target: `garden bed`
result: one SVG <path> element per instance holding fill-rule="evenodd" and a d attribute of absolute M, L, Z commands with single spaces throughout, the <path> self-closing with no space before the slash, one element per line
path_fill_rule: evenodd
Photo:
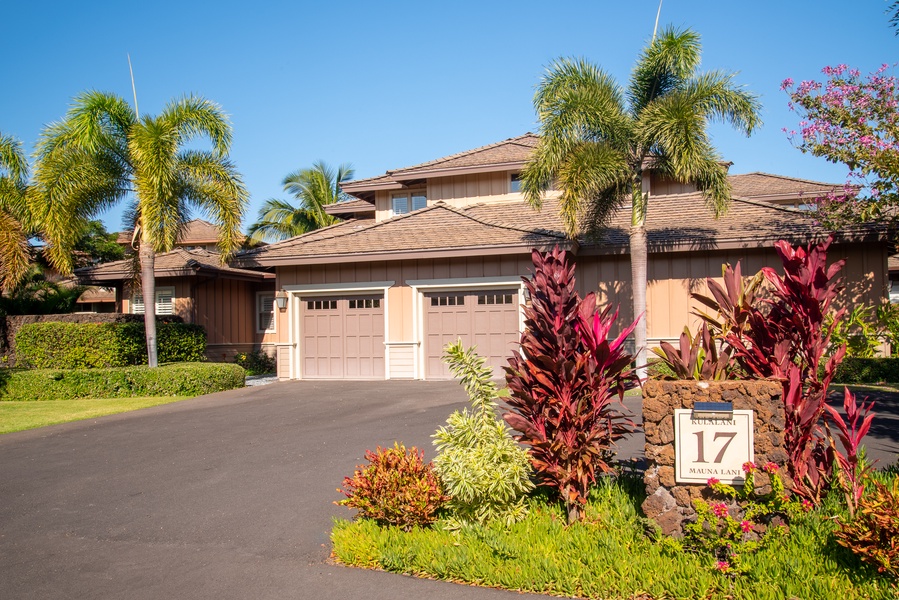
<path fill-rule="evenodd" d="M 591 494 L 585 521 L 567 525 L 563 508 L 540 493 L 529 498 L 530 512 L 524 520 L 511 526 L 467 527 L 457 531 L 445 530 L 440 520 L 431 528 L 415 528 L 408 532 L 396 527 L 380 526 L 372 520 L 336 521 L 331 535 L 334 560 L 342 564 L 470 584 L 560 596 L 592 598 L 684 598 L 781 600 L 785 598 L 824 599 L 843 598 L 894 599 L 899 597 L 897 584 L 862 562 L 848 550 L 837 545 L 833 537 L 835 514 L 846 518 L 836 498 L 792 523 L 786 535 L 773 537 L 759 551 L 744 556 L 741 563 L 745 570 L 741 576 L 717 571 L 712 556 L 684 552 L 672 538 L 656 538 L 639 508 L 644 497 L 642 481 L 632 473 L 616 478 L 603 478 Z"/>

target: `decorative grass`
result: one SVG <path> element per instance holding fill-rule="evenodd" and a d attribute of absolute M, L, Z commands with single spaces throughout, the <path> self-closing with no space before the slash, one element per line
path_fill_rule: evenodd
<path fill-rule="evenodd" d="M 868 567 L 833 541 L 831 513 L 839 507 L 836 503 L 822 507 L 791 526 L 790 533 L 742 560 L 750 568 L 745 576 L 734 578 L 714 570 L 712 557 L 685 553 L 668 541 L 655 541 L 647 532 L 653 530 L 639 512 L 643 482 L 632 476 L 603 480 L 592 493 L 585 522 L 567 526 L 562 509 L 542 496 L 532 497 L 528 518 L 510 527 L 470 527 L 453 533 L 437 526 L 405 532 L 395 528 L 381 527 L 368 520 L 336 520 L 331 535 L 334 559 L 343 564 L 471 584 L 563 596 L 611 599 L 638 598 L 679 598 L 781 600 L 785 598 L 820 599 L 896 599 L 899 595 L 897 584 Z"/>
<path fill-rule="evenodd" d="M 21 401 L 23 402 L 0 401 L 0 434 L 37 428 L 50 425 L 94 418 L 184 400 L 184 396 L 156 397 L 64 400 L 52 400 L 39 402 Z"/>

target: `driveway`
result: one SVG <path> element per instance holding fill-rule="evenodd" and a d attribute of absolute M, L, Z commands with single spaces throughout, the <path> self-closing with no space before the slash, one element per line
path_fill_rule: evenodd
<path fill-rule="evenodd" d="M 464 406 L 465 394 L 456 382 L 289 382 L 225 392 L 125 414 L 0 436 L 0 595 L 5 599 L 166 599 L 382 598 L 477 599 L 522 597 L 517 594 L 327 565 L 331 517 L 351 515 L 349 510 L 331 503 L 342 497 L 336 490 L 369 448 L 400 441 L 421 446 L 433 457 L 430 436 L 454 409 Z"/>
<path fill-rule="evenodd" d="M 288 382 L 230 391 L 135 412 L 0 436 L 0 595 L 4 600 L 24 598 L 196 599 L 365 598 L 491 599 L 522 597 L 512 593 L 328 565 L 330 519 L 351 513 L 331 502 L 343 497 L 335 490 L 361 460 L 365 450 L 399 441 L 424 448 L 428 458 L 434 457 L 430 436 L 452 411 L 465 405 L 464 391 L 454 382 L 387 381 L 381 382 Z M 891 463 L 899 446 L 899 406 L 893 398 L 878 398 L 885 426 L 873 429 L 875 453 Z M 622 458 L 642 456 L 642 436 L 634 436 L 618 449 Z M 638 412 L 639 396 L 625 398 L 631 412 Z"/>

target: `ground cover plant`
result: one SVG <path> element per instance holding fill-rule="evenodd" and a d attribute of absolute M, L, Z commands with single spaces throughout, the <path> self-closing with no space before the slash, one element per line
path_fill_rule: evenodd
<path fill-rule="evenodd" d="M 665 538 L 657 539 L 647 535 L 647 524 L 638 509 L 643 499 L 643 486 L 638 477 L 601 477 L 585 505 L 585 519 L 568 525 L 566 510 L 544 491 L 530 497 L 528 516 L 511 526 L 500 524 L 449 531 L 439 527 L 415 528 L 408 532 L 396 527 L 383 527 L 371 520 L 337 521 L 331 535 L 334 559 L 344 564 L 453 581 L 464 581 L 479 585 L 563 596 L 611 599 L 640 598 L 702 598 L 712 600 L 779 600 L 791 598 L 830 600 L 840 598 L 895 599 L 899 593 L 896 583 L 833 542 L 834 514 L 842 514 L 839 503 L 827 499 L 821 507 L 796 518 L 785 535 L 772 537 L 768 543 L 741 559 L 741 575 L 716 569 L 716 560 L 708 553 L 685 552 Z"/>
<path fill-rule="evenodd" d="M 56 424 L 95 418 L 188 399 L 186 396 L 155 396 L 153 397 L 118 398 L 94 398 L 71 400 L 52 400 L 39 402 L 25 401 L 0 401 L 0 434 L 32 429 Z"/>

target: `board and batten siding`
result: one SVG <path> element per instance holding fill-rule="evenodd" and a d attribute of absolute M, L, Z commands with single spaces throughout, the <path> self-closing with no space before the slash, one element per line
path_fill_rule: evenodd
<path fill-rule="evenodd" d="M 694 331 L 699 327 L 699 318 L 692 313 L 705 308 L 690 296 L 693 292 L 709 296 L 706 280 L 710 277 L 722 284 L 722 264 L 727 263 L 735 266 L 740 260 L 743 276 L 752 276 L 766 266 L 772 267 L 781 275 L 783 271 L 780 259 L 773 248 L 720 251 L 698 251 L 687 253 L 665 253 L 651 254 L 648 266 L 647 315 L 647 326 L 650 343 L 678 338 L 686 325 Z M 857 244 L 852 246 L 832 245 L 827 253 L 831 262 L 845 258 L 846 264 L 841 272 L 846 288 L 836 300 L 835 305 L 851 307 L 862 302 L 867 305 L 880 304 L 886 296 L 886 253 L 880 244 Z"/>

